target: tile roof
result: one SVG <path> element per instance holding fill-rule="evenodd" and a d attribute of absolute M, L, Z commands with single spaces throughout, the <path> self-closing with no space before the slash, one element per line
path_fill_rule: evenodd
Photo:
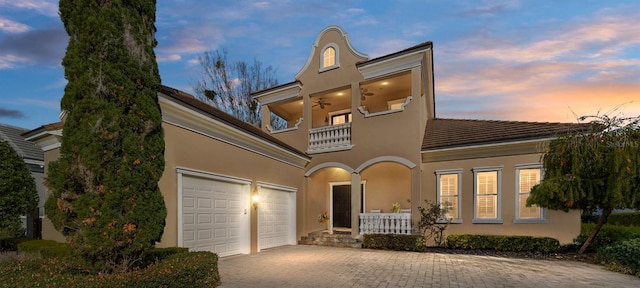
<path fill-rule="evenodd" d="M 422 145 L 422 151 L 478 145 L 510 142 L 540 139 L 555 137 L 561 134 L 569 132 L 587 131 L 593 128 L 592 124 L 536 122 L 530 122 L 483 120 L 456 119 L 435 118 L 428 120 Z"/>
<path fill-rule="evenodd" d="M 216 108 L 195 98 L 194 96 L 184 92 L 167 86 L 162 85 L 158 91 L 182 103 L 198 110 L 229 125 L 281 147 L 300 156 L 310 159 L 310 157 L 305 153 L 277 139 L 263 131 L 259 128 L 238 119 Z"/>
<path fill-rule="evenodd" d="M 0 124 L 0 141 L 4 141 L 9 143 L 12 147 L 18 154 L 18 155 L 24 159 L 30 159 L 34 160 L 43 161 L 44 159 L 44 154 L 42 150 L 33 143 L 25 140 L 22 134 L 29 131 L 29 130 L 5 124 Z"/>

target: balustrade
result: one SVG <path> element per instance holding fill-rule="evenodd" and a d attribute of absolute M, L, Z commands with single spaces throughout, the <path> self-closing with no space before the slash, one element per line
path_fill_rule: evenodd
<path fill-rule="evenodd" d="M 412 229 L 411 226 L 411 213 L 359 213 L 360 226 L 360 235 L 371 234 L 411 234 Z"/>
<path fill-rule="evenodd" d="M 343 123 L 345 124 L 335 125 L 311 129 L 309 132 L 310 134 L 309 151 L 334 151 L 346 149 L 351 149 L 351 123 Z"/>

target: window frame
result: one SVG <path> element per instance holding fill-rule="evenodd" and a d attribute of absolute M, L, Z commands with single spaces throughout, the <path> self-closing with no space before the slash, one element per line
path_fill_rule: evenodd
<path fill-rule="evenodd" d="M 515 165 L 515 212 L 514 223 L 519 224 L 525 224 L 529 223 L 536 224 L 547 224 L 548 220 L 546 216 L 546 211 L 543 207 L 539 207 L 540 211 L 539 218 L 520 218 L 520 195 L 525 193 L 521 193 L 520 188 L 520 171 L 530 169 L 539 169 L 540 173 L 540 177 L 539 182 L 544 179 L 544 171 L 541 163 L 533 163 L 531 164 L 521 164 Z M 530 192 L 526 193 L 530 195 Z"/>
<path fill-rule="evenodd" d="M 319 55 L 319 73 L 338 68 L 340 67 L 339 58 L 339 51 L 338 46 L 334 43 L 329 43 L 323 47 L 320 54 Z M 325 66 L 324 63 L 325 53 L 327 49 L 332 48 L 334 51 L 334 64 L 329 66 Z"/>
<path fill-rule="evenodd" d="M 441 200 L 440 202 L 441 196 L 441 176 L 446 175 L 457 175 L 457 202 L 458 200 L 457 209 L 457 217 L 448 219 L 448 223 L 458 224 L 462 223 L 462 208 L 461 210 L 462 202 L 462 175 L 463 169 L 449 169 L 445 170 L 435 170 L 436 178 L 436 201 L 440 206 Z M 437 221 L 443 223 L 447 222 L 447 219 L 442 221 Z"/>
<path fill-rule="evenodd" d="M 473 181 L 474 185 L 473 190 L 474 200 L 473 198 L 474 211 L 472 223 L 477 224 L 503 224 L 503 220 L 501 216 L 502 208 L 501 210 L 502 184 L 502 174 L 503 166 L 495 166 L 491 167 L 478 167 L 472 169 L 474 178 Z M 484 172 L 496 172 L 496 218 L 478 218 L 478 174 Z"/>
<path fill-rule="evenodd" d="M 342 110 L 334 111 L 327 113 L 329 117 L 327 125 L 331 126 L 344 124 L 351 123 L 353 118 L 352 119 L 352 114 L 350 109 L 344 109 Z M 346 122 L 338 124 L 333 124 L 334 120 L 333 118 L 337 116 L 343 116 L 344 114 Z"/>

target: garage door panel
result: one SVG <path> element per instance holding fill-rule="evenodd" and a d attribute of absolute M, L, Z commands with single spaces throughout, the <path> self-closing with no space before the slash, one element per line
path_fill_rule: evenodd
<path fill-rule="evenodd" d="M 291 244 L 291 240 L 294 233 L 291 232 L 293 223 L 295 223 L 294 216 L 295 206 L 294 199 L 291 192 L 279 190 L 263 188 L 260 193 L 259 223 L 259 243 L 260 249 L 263 249 Z"/>
<path fill-rule="evenodd" d="M 193 177 L 183 176 L 182 182 L 183 191 L 182 204 L 183 246 L 188 247 L 192 250 L 213 252 L 222 257 L 242 253 L 247 253 L 249 249 L 249 235 L 248 216 L 242 214 L 243 202 L 248 201 L 248 189 L 243 189 L 243 185 Z"/>

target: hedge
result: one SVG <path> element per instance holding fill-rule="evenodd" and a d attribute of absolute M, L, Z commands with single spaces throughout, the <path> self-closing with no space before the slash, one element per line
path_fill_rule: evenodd
<path fill-rule="evenodd" d="M 80 270 L 71 262 L 64 261 L 68 258 L 29 259 L 4 262 L 0 263 L 0 287 L 100 287 L 104 288 L 139 287 L 217 287 L 220 279 L 217 265 L 218 261 L 218 255 L 208 252 L 194 252 L 190 253 L 179 253 L 171 255 L 162 261 L 147 268 L 134 270 L 133 272 L 108 274 L 89 274 Z"/>
<path fill-rule="evenodd" d="M 419 252 L 426 251 L 427 248 L 425 238 L 421 235 L 412 235 L 390 234 L 369 234 L 363 236 L 363 248 L 387 250 L 404 251 L 414 251 Z"/>
<path fill-rule="evenodd" d="M 600 259 L 607 263 L 607 266 L 616 270 L 621 270 L 626 273 L 640 276 L 640 238 L 635 238 L 637 239 L 624 240 L 603 248 L 598 251 L 598 255 Z"/>
<path fill-rule="evenodd" d="M 589 247 L 588 252 L 593 252 L 619 242 L 632 239 L 640 238 L 640 227 L 635 227 L 615 226 L 607 224 L 602 227 L 596 237 Z M 592 223 L 582 223 L 581 228 L 581 234 L 573 240 L 575 244 L 582 245 L 596 225 Z"/>
<path fill-rule="evenodd" d="M 6 238 L 0 239 L 0 251 L 17 251 L 17 245 L 21 243 L 27 241 L 34 240 L 29 238 L 19 237 L 21 238 Z"/>
<path fill-rule="evenodd" d="M 631 226 L 640 227 L 640 212 L 626 212 L 622 213 L 613 213 L 608 217 L 607 224 L 617 226 Z"/>
<path fill-rule="evenodd" d="M 447 236 L 447 244 L 448 248 L 453 249 L 484 250 L 509 251 L 514 252 L 542 252 L 546 253 L 559 251 L 560 246 L 558 240 L 553 238 L 545 237 L 519 236 L 493 235 L 454 234 Z"/>
<path fill-rule="evenodd" d="M 67 243 L 62 243 L 51 240 L 32 240 L 23 242 L 17 245 L 19 255 L 20 254 L 27 254 L 40 256 L 44 258 L 62 257 L 66 257 L 71 255 L 71 246 Z"/>

